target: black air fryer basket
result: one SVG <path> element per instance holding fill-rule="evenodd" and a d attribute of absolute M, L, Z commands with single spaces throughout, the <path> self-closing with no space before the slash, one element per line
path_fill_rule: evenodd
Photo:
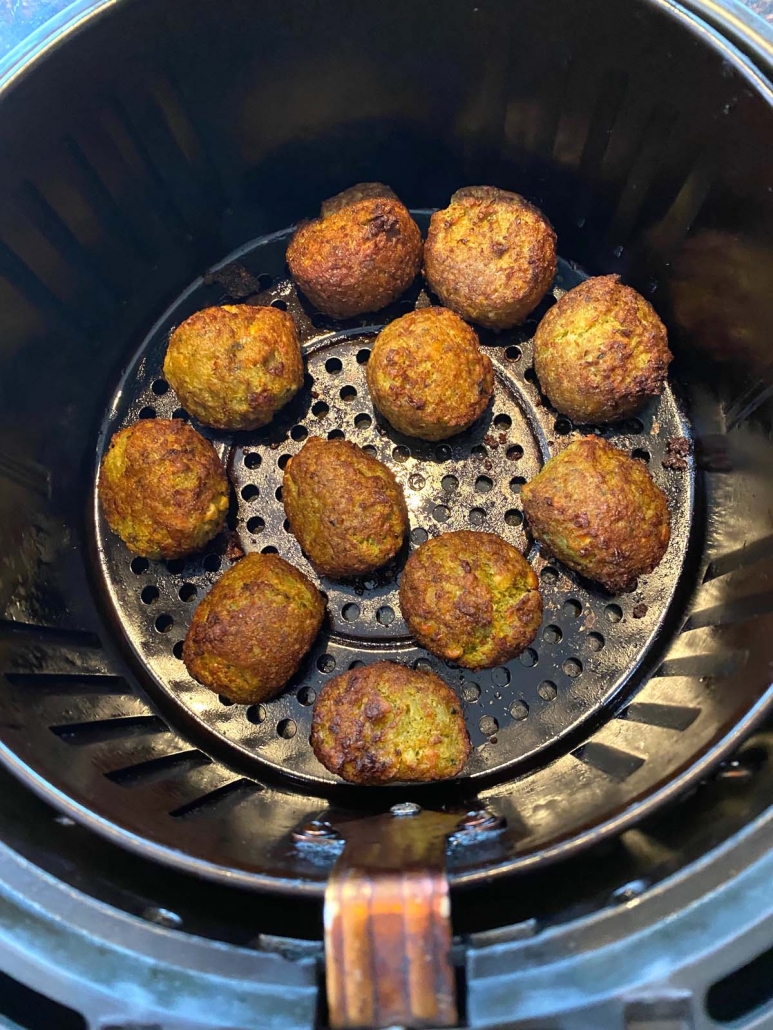
<path fill-rule="evenodd" d="M 360 1026 L 453 1018 L 446 893 L 468 932 L 496 926 L 495 898 L 675 804 L 695 805 L 689 794 L 761 723 L 771 705 L 773 531 L 771 527 L 773 259 L 773 91 L 748 58 L 714 29 L 669 0 L 522 0 L 278 3 L 122 0 L 92 5 L 59 39 L 10 69 L 0 97 L 0 529 L 0 759 L 20 780 L 62 813 L 141 859 L 201 880 L 202 897 L 216 884 L 265 897 L 289 895 L 317 920 L 327 885 L 329 1015 L 360 1011 Z M 312 575 L 283 517 L 281 471 L 309 435 L 351 439 L 388 463 L 406 490 L 411 522 L 410 549 L 445 529 L 491 529 L 525 550 L 540 576 L 546 615 L 534 645 L 508 665 L 474 674 L 429 655 L 412 642 L 396 603 L 400 562 L 371 578 L 344 584 L 322 579 L 331 617 L 304 666 L 279 699 L 240 707 L 192 682 L 179 658 L 193 607 L 242 549 L 279 553 Z M 402 437 L 375 415 L 364 382 L 372 338 L 385 323 L 430 300 L 419 282 L 384 313 L 338 323 L 314 310 L 289 281 L 283 255 L 294 224 L 342 188 L 370 179 L 389 183 L 425 230 L 429 215 L 463 184 L 491 184 L 518 191 L 542 208 L 557 228 L 560 262 L 552 292 L 521 328 L 480 335 L 497 373 L 494 406 L 479 426 L 439 446 Z M 303 391 L 266 429 L 237 436 L 207 431 L 227 465 L 235 494 L 227 532 L 192 559 L 155 563 L 133 556 L 106 528 L 96 502 L 95 471 L 112 432 L 138 418 L 187 417 L 160 371 L 170 330 L 201 307 L 223 303 L 275 304 L 293 313 L 308 369 Z M 554 562 L 532 542 L 521 511 L 520 488 L 566 441 L 595 431 L 645 461 L 670 499 L 673 533 L 666 560 L 631 593 L 613 597 Z M 339 671 L 385 657 L 434 670 L 459 692 L 475 750 L 463 778 L 453 784 L 379 789 L 347 786 L 320 767 L 307 745 L 311 713 L 320 687 Z M 616 273 L 647 296 L 667 324 L 675 357 L 669 390 L 636 418 L 613 427 L 575 427 L 542 399 L 530 359 L 535 324 L 554 299 L 589 275 Z M 361 965 L 367 981 L 350 987 Z"/>

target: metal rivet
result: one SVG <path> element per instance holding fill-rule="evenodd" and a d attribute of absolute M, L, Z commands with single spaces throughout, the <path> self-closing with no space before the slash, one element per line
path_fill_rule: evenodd
<path fill-rule="evenodd" d="M 339 840 L 339 835 L 327 821 L 321 820 L 313 820 L 302 828 L 292 832 L 292 838 L 298 843 L 322 843 Z"/>
<path fill-rule="evenodd" d="M 390 811 L 392 815 L 400 817 L 409 816 L 413 816 L 421 812 L 421 806 L 415 803 L 409 802 L 402 802 L 391 807 Z"/>
<path fill-rule="evenodd" d="M 180 916 L 173 911 L 160 907 L 150 906 L 143 910 L 142 915 L 145 919 L 156 924 L 167 928 L 178 929 L 182 926 L 182 920 Z"/>

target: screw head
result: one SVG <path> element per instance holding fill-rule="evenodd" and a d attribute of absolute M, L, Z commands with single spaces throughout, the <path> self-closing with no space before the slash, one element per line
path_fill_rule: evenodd
<path fill-rule="evenodd" d="M 292 832 L 292 838 L 299 843 L 323 843 L 339 840 L 339 835 L 327 821 L 323 820 L 313 820 L 300 829 Z"/>

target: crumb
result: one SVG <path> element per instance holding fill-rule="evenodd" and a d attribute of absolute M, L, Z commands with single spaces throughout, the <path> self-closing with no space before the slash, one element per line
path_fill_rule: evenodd
<path fill-rule="evenodd" d="M 315 399 L 319 398 L 319 392 L 316 390 L 312 389 L 310 392 L 311 397 Z"/>
<path fill-rule="evenodd" d="M 499 434 L 499 442 L 500 444 L 504 444 L 506 442 L 507 438 L 507 434 L 503 432 Z"/>
<path fill-rule="evenodd" d="M 280 445 L 278 441 L 274 441 L 270 442 L 269 446 L 271 450 L 276 450 L 278 449 Z"/>
<path fill-rule="evenodd" d="M 643 618 L 646 614 L 648 610 L 648 606 L 643 603 L 639 603 L 633 608 L 632 613 L 633 618 L 638 619 Z"/>
<path fill-rule="evenodd" d="M 242 300 L 253 294 L 260 292 L 260 286 L 259 279 L 251 274 L 240 262 L 233 262 L 217 270 L 208 272 L 203 276 L 203 280 L 206 285 L 218 284 L 223 287 L 229 297 L 235 299 Z"/>
<path fill-rule="evenodd" d="M 233 530 L 228 537 L 224 555 L 226 559 L 232 562 L 236 562 L 246 555 L 242 547 L 237 533 Z"/>
<path fill-rule="evenodd" d="M 487 434 L 484 438 L 483 442 L 489 446 L 496 446 L 496 438 L 491 434 Z"/>
<path fill-rule="evenodd" d="M 691 452 L 692 448 L 691 441 L 683 437 L 675 437 L 668 440 L 666 454 L 662 461 L 662 466 L 667 469 L 682 471 L 686 470 L 688 466 L 687 457 Z"/>
<path fill-rule="evenodd" d="M 493 464 L 490 460 L 486 460 L 484 463 L 484 468 L 488 471 L 489 471 L 493 468 Z"/>

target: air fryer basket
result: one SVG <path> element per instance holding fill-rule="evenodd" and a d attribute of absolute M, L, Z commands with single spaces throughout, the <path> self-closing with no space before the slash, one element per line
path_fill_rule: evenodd
<path fill-rule="evenodd" d="M 665 0 L 460 3 L 396 2 L 387 9 L 340 0 L 324 4 L 121 0 L 3 85 L 0 163 L 0 450 L 1 758 L 38 792 L 127 848 L 231 884 L 320 896 L 339 849 L 308 846 L 310 820 L 338 824 L 411 800 L 428 809 L 484 807 L 505 825 L 501 832 L 461 838 L 447 854 L 451 887 L 474 886 L 582 848 L 681 794 L 742 740 L 769 705 L 773 549 L 770 520 L 771 320 L 773 116 L 770 88 L 730 44 Z M 417 288 L 392 310 L 354 323 L 330 324 L 293 292 L 282 264 L 287 228 L 354 181 L 385 180 L 422 218 L 464 183 L 490 183 L 517 190 L 541 206 L 556 226 L 562 263 L 555 288 L 564 290 L 585 274 L 618 272 L 651 300 L 670 327 L 674 391 L 609 438 L 643 453 L 673 501 L 675 537 L 667 562 L 633 594 L 613 599 L 530 551 L 546 587 L 548 618 L 526 659 L 472 678 L 413 648 L 394 604 L 394 574 L 347 588 L 328 583 L 332 622 L 292 689 L 275 702 L 247 710 L 218 701 L 186 680 L 176 651 L 193 603 L 232 555 L 225 536 L 194 562 L 158 566 L 135 560 L 103 529 L 94 508 L 94 472 L 105 434 L 129 418 L 172 415 L 178 405 L 159 374 L 167 329 L 201 305 L 231 300 L 289 304 L 304 336 L 312 382 L 274 428 L 236 440 L 213 436 L 227 457 L 238 500 L 232 524 L 245 548 L 270 547 L 301 561 L 275 498 L 282 464 L 309 432 L 342 433 L 392 460 L 412 495 L 412 544 L 446 524 L 494 527 L 526 549 L 517 486 L 576 430 L 542 405 L 528 364 L 534 319 L 516 332 L 482 337 L 498 371 L 493 421 L 440 451 L 396 437 L 375 418 L 362 386 L 365 354 L 377 326 L 427 297 Z M 456 786 L 364 791 L 331 782 L 306 748 L 309 701 L 333 671 L 382 654 L 432 665 L 461 692 L 477 750 L 469 775 Z M 694 454 L 683 471 L 662 468 L 669 439 L 693 434 Z M 252 277 L 247 290 L 227 275 L 235 259 Z"/>

